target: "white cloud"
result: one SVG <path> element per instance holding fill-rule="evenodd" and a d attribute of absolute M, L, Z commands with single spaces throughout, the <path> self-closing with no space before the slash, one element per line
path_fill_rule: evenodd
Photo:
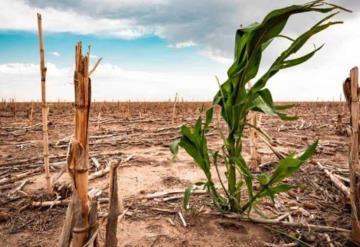
<path fill-rule="evenodd" d="M 47 15 L 55 11 L 68 18 L 69 22 L 62 18 L 53 19 L 53 25 L 49 30 L 59 31 L 69 29 L 75 32 L 102 34 L 128 38 L 135 38 L 149 34 L 154 34 L 165 39 L 175 48 L 182 48 L 197 44 L 202 53 L 214 61 L 225 63 L 232 57 L 235 30 L 241 25 L 247 25 L 256 21 L 260 21 L 271 9 L 282 7 L 289 4 L 304 3 L 310 0 L 284 0 L 280 1 L 266 0 L 254 0 L 250 2 L 246 0 L 205 0 L 201 1 L 185 0 L 82 0 L 75 1 L 69 0 L 46 0 L 28 0 L 24 2 L 20 0 L 3 0 L 5 2 L 9 1 L 19 3 L 28 7 L 26 4 L 47 10 L 51 10 Z M 297 32 L 308 24 L 316 21 L 316 15 L 311 14 L 305 17 L 302 15 L 297 22 L 291 22 L 289 30 Z M 332 2 L 344 5 L 356 11 L 360 8 L 360 0 L 333 0 Z M 350 18 L 354 15 L 347 14 L 341 17 Z"/>
<path fill-rule="evenodd" d="M 42 13 L 43 25 L 44 31 L 55 32 L 71 32 L 83 34 L 112 35 L 121 38 L 130 39 L 139 37 L 151 32 L 151 30 L 146 30 L 142 25 L 137 25 L 134 21 L 127 19 L 112 19 L 99 17 L 95 18 L 85 14 L 80 14 L 73 10 L 60 10 L 50 7 L 45 7 L 41 8 L 37 7 L 31 7 L 22 0 L 0 0 L 0 9 L 4 10 L 0 16 L 0 29 L 7 30 L 16 30 L 35 31 L 37 30 L 36 17 L 37 12 Z"/>
<path fill-rule="evenodd" d="M 35 64 L 13 63 L 9 63 L 7 64 L 0 64 L 0 97 L 9 98 L 13 98 L 20 100 L 41 99 L 41 86 L 39 71 L 39 65 Z M 71 82 L 71 76 L 73 74 L 69 68 L 59 68 L 51 63 L 47 63 L 47 97 L 54 100 L 63 97 Z"/>
<path fill-rule="evenodd" d="M 232 63 L 233 61 L 234 60 L 228 57 L 223 56 L 221 50 L 217 49 L 206 49 L 208 50 L 203 50 L 199 52 L 201 55 L 206 57 L 212 60 L 213 61 L 223 64 L 227 66 L 230 66 Z"/>
<path fill-rule="evenodd" d="M 50 53 L 53 54 L 51 55 L 58 57 L 60 56 L 60 53 L 56 51 L 54 51 Z"/>
<path fill-rule="evenodd" d="M 178 48 L 178 49 L 182 48 L 186 48 L 191 47 L 199 45 L 198 44 L 190 40 L 189 41 L 174 43 L 176 44 L 171 44 L 167 47 L 174 48 Z"/>
<path fill-rule="evenodd" d="M 274 8 L 282 7 L 287 4 L 304 3 L 308 0 L 285 0 L 281 1 L 265 0 L 254 0 L 250 3 L 245 0 L 208 0 L 204 1 L 182 0 L 82 0 L 75 1 L 69 0 L 46 0 L 0 0 L 0 9 L 5 10 L 0 17 L 0 29 L 25 30 L 36 30 L 35 13 L 39 12 L 43 13 L 45 31 L 56 32 L 71 32 L 83 34 L 109 35 L 127 39 L 137 38 L 145 35 L 154 34 L 168 40 L 172 47 L 181 48 L 197 45 L 205 53 L 216 54 L 216 57 L 232 58 L 234 35 L 236 29 L 241 25 L 247 25 L 255 21 L 261 21 L 264 15 Z M 298 31 L 309 23 L 315 22 L 315 15 L 310 15 L 305 18 L 303 16 L 296 22 L 291 22 L 289 30 Z M 360 0 L 334 0 L 335 3 L 339 3 L 355 10 L 360 8 Z M 347 14 L 342 17 L 352 18 L 354 14 Z"/>
<path fill-rule="evenodd" d="M 177 91 L 183 99 L 194 100 L 209 100 L 218 88 L 212 75 L 203 74 L 189 75 L 179 72 L 166 72 L 150 71 L 128 70 L 112 64 L 100 64 L 92 77 L 92 97 L 97 100 L 111 99 L 130 100 L 166 100 L 170 97 L 174 96 Z M 19 100 L 30 100 L 36 98 L 40 99 L 40 85 L 39 66 L 35 64 L 11 63 L 7 64 L 0 64 L 0 97 L 9 98 L 15 98 Z M 68 67 L 60 68 L 53 64 L 47 63 L 47 96 L 49 100 L 73 100 L 73 68 Z"/>

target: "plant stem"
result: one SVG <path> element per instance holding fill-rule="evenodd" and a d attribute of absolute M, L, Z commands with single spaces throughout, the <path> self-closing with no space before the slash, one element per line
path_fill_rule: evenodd
<path fill-rule="evenodd" d="M 220 174 L 217 163 L 214 159 L 214 165 L 216 169 L 217 174 L 221 185 L 227 197 L 229 197 L 229 194 L 225 187 L 221 177 Z"/>
<path fill-rule="evenodd" d="M 235 156 L 235 140 L 232 132 L 230 132 L 228 137 L 227 140 L 229 144 L 228 152 L 230 157 L 229 161 L 228 174 L 228 191 L 230 195 L 229 197 L 230 209 L 230 210 L 234 212 L 238 211 L 238 204 L 236 201 L 236 171 L 234 161 L 230 158 Z"/>
<path fill-rule="evenodd" d="M 42 118 L 43 140 L 43 146 L 44 166 L 45 174 L 47 189 L 49 193 L 52 193 L 52 189 L 51 178 L 49 168 L 49 158 L 48 135 L 48 115 L 49 109 L 46 100 L 46 72 L 47 70 L 45 66 L 44 46 L 42 28 L 42 19 L 40 13 L 37 14 L 38 22 L 39 45 L 40 51 L 40 62 L 41 80 L 41 84 L 42 106 Z"/>
<path fill-rule="evenodd" d="M 78 247 L 82 246 L 86 243 L 88 235 L 89 221 L 88 177 L 89 157 L 89 152 L 88 137 L 89 125 L 88 127 L 91 99 L 91 81 L 88 75 L 89 61 L 88 56 L 82 56 L 82 44 L 80 42 L 76 45 L 75 56 L 75 70 L 74 77 L 75 99 L 75 106 L 76 110 L 75 115 L 75 133 L 73 141 L 71 143 L 68 160 L 68 170 L 73 180 L 75 197 L 74 220 L 73 233 L 71 243 L 71 247 Z"/>
<path fill-rule="evenodd" d="M 248 208 L 252 206 L 252 205 L 255 201 L 259 195 L 260 192 L 259 192 L 249 200 L 241 209 L 242 212 L 245 212 Z"/>
<path fill-rule="evenodd" d="M 250 206 L 251 209 L 251 207 L 256 200 L 261 194 L 264 190 L 263 188 L 262 190 L 258 191 L 253 197 L 248 200 L 248 201 L 241 209 L 242 212 L 246 211 Z"/>

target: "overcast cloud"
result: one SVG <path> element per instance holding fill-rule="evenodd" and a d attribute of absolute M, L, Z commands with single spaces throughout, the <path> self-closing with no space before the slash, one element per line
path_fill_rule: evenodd
<path fill-rule="evenodd" d="M 156 35 L 168 41 L 172 49 L 185 49 L 189 47 L 196 47 L 201 55 L 224 65 L 224 72 L 232 60 L 235 30 L 241 25 L 247 25 L 256 21 L 261 21 L 264 15 L 272 9 L 290 4 L 308 2 L 301 0 L 297 1 L 289 0 L 205 0 L 201 1 L 187 0 L 71 0 L 0 0 L 0 7 L 3 11 L 0 17 L 0 30 L 15 30 L 36 31 L 36 27 L 33 22 L 35 10 L 46 14 L 46 21 L 43 28 L 47 32 L 70 32 L 84 34 L 106 35 L 126 39 L 134 39 L 150 35 Z M 341 92 L 341 83 L 351 67 L 360 63 L 360 18 L 359 14 L 360 6 L 360 0 L 337 0 L 332 2 L 353 10 L 353 14 L 343 13 L 336 18 L 345 21 L 344 25 L 327 30 L 311 41 L 318 45 L 326 43 L 325 47 L 308 63 L 298 68 L 280 73 L 269 86 L 274 89 L 274 95 L 276 99 L 285 100 L 293 100 L 338 99 Z M 321 16 L 311 14 L 291 19 L 286 32 L 294 37 L 315 22 Z M 289 44 L 284 41 L 277 41 L 268 50 L 263 59 L 263 69 L 271 62 L 279 51 Z M 107 79 L 114 82 L 122 69 L 108 63 L 107 69 L 113 71 L 109 74 L 114 79 Z M 200 88 L 206 88 L 213 74 L 210 70 L 208 75 L 201 77 L 205 82 L 196 85 Z M 216 86 L 209 91 L 199 96 L 200 99 L 207 98 L 211 92 L 216 90 Z M 164 93 L 173 94 L 175 89 L 170 86 Z M 200 78 L 182 78 L 189 80 L 190 85 Z M 160 78 L 179 76 L 163 73 Z M 193 99 L 197 95 L 188 95 L 184 89 L 185 96 Z M 4 64 L 0 70 L 8 69 L 9 64 Z M 21 69 L 29 65 L 13 65 Z M 297 92 L 289 97 L 288 91 Z M 312 49 L 312 43 L 305 48 Z M 163 94 L 157 98 L 165 98 Z M 62 68 L 66 71 L 72 68 Z M 153 100 L 157 97 L 154 92 Z M 151 83 L 146 85 L 151 87 Z"/>
<path fill-rule="evenodd" d="M 68 11 L 73 11 L 82 15 L 113 20 L 125 20 L 141 28 L 144 34 L 149 33 L 154 33 L 168 40 L 176 45 L 177 43 L 192 42 L 199 44 L 203 47 L 204 53 L 209 56 L 231 58 L 234 36 L 234 31 L 241 25 L 248 25 L 256 21 L 260 21 L 271 9 L 282 7 L 289 4 L 309 2 L 302 0 L 298 1 L 290 0 L 208 0 L 204 1 L 184 0 L 92 0 L 80 0 L 76 1 L 68 0 L 61 1 L 55 0 L 27 0 L 27 3 L 33 6 L 44 8 L 52 7 L 59 10 Z M 354 11 L 354 14 L 346 14 L 340 15 L 342 19 L 354 18 L 358 16 L 357 12 L 360 8 L 360 0 L 336 0 L 331 3 L 340 4 Z M 308 15 L 307 18 L 301 17 L 301 21 L 294 21 L 290 23 L 288 31 L 296 33 L 302 30 L 316 19 L 316 15 Z"/>

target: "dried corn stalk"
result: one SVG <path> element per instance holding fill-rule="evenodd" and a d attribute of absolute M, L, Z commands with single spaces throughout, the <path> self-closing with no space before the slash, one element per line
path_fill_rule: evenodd
<path fill-rule="evenodd" d="M 360 178 L 359 174 L 360 170 L 359 161 L 359 153 L 358 155 L 359 147 L 359 113 L 358 76 L 359 72 L 357 66 L 351 70 L 350 75 L 350 90 L 351 94 L 346 96 L 352 96 L 346 98 L 350 106 L 351 118 L 351 131 L 352 129 L 350 152 L 349 158 L 350 180 L 350 195 L 352 211 L 352 240 L 357 243 L 360 243 L 360 225 L 359 221 L 360 215 L 360 207 L 359 203 L 360 199 L 359 197 L 360 193 Z"/>
<path fill-rule="evenodd" d="M 74 190 L 72 199 L 73 207 L 68 209 L 67 218 L 66 218 L 60 242 L 60 246 L 69 246 L 78 247 L 83 246 L 91 237 L 91 230 L 93 227 L 89 223 L 90 202 L 88 196 L 88 178 L 89 156 L 88 133 L 88 127 L 91 99 L 91 80 L 89 77 L 89 53 L 85 56 L 82 55 L 82 46 L 80 42 L 76 45 L 75 54 L 75 71 L 74 75 L 75 97 L 75 106 L 76 110 L 75 117 L 75 135 L 69 146 L 69 151 L 67 160 L 68 170 L 73 181 Z"/>
<path fill-rule="evenodd" d="M 31 105 L 31 107 L 29 117 L 30 122 L 33 122 L 34 114 L 34 103 L 32 100 Z"/>
<path fill-rule="evenodd" d="M 118 192 L 117 169 L 119 164 L 120 163 L 116 161 L 112 161 L 110 169 L 110 183 L 109 195 L 110 199 L 109 204 L 109 214 L 107 223 L 106 227 L 106 231 L 105 246 L 110 247 L 116 247 L 118 242 L 117 241 L 117 236 L 116 238 L 117 230 L 117 226 L 119 211 L 120 213 L 119 204 Z"/>
<path fill-rule="evenodd" d="M 83 246 L 86 242 L 89 228 L 88 219 L 89 212 L 88 187 L 88 166 L 89 162 L 88 145 L 88 125 L 91 97 L 91 82 L 88 76 L 89 68 L 89 61 L 88 57 L 82 55 L 82 47 L 81 43 L 77 43 L 75 51 L 75 71 L 74 75 L 75 97 L 75 106 L 76 110 L 75 117 L 75 135 L 70 147 L 68 159 L 68 170 L 72 177 L 75 190 L 76 200 L 75 198 L 74 226 L 72 234 L 72 246 Z"/>
<path fill-rule="evenodd" d="M 176 106 L 178 99 L 178 93 L 176 93 L 174 101 L 172 116 L 172 124 L 176 123 L 175 122 L 176 112 Z"/>
<path fill-rule="evenodd" d="M 49 170 L 49 162 L 48 139 L 48 113 L 49 109 L 46 100 L 46 72 L 47 70 L 45 66 L 44 49 L 43 39 L 42 26 L 42 19 L 40 14 L 39 13 L 37 14 L 38 26 L 39 43 L 40 53 L 40 66 L 41 78 L 42 112 L 42 118 L 43 140 L 43 149 L 44 163 L 45 175 L 47 186 L 48 192 L 52 192 L 51 178 Z"/>

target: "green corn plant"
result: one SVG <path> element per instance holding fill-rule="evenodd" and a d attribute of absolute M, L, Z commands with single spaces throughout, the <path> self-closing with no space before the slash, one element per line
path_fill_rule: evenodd
<path fill-rule="evenodd" d="M 319 0 L 300 5 L 294 5 L 272 11 L 265 17 L 261 23 L 256 23 L 244 28 L 238 29 L 236 33 L 234 62 L 228 70 L 228 79 L 223 83 L 219 85 L 219 91 L 214 97 L 212 107 L 206 111 L 205 120 L 199 117 L 194 126 L 182 126 L 180 130 L 181 138 L 170 145 L 171 152 L 176 155 L 180 146 L 191 156 L 197 165 L 205 173 L 206 181 L 197 183 L 207 189 L 214 203 L 219 210 L 236 212 L 240 213 L 249 212 L 258 199 L 265 197 L 274 198 L 276 194 L 287 191 L 292 187 L 282 182 L 283 180 L 298 171 L 301 165 L 309 159 L 316 151 L 317 140 L 301 154 L 292 153 L 280 160 L 275 170 L 270 174 L 261 174 L 255 177 L 250 170 L 242 154 L 242 139 L 245 128 L 256 128 L 259 133 L 263 134 L 261 130 L 247 122 L 247 116 L 250 111 L 254 111 L 276 116 L 285 121 L 296 119 L 296 116 L 289 116 L 283 111 L 292 106 L 278 106 L 274 105 L 271 93 L 266 87 L 268 80 L 281 70 L 296 66 L 309 60 L 323 45 L 301 56 L 293 57 L 307 42 L 312 36 L 334 25 L 343 23 L 339 21 L 329 21 L 341 10 L 347 10 L 339 6 Z M 282 33 L 290 17 L 296 14 L 300 14 L 314 12 L 328 15 L 296 38 L 291 38 Z M 206 135 L 213 118 L 214 106 L 219 106 L 221 110 L 221 115 L 227 126 L 226 136 L 222 132 L 223 144 L 218 151 L 209 150 Z M 290 44 L 277 58 L 263 75 L 258 76 L 262 54 L 272 41 L 277 38 L 286 38 Z M 220 161 L 226 166 L 227 187 L 222 183 L 218 167 Z M 215 167 L 222 186 L 223 193 L 214 185 L 211 167 Z M 188 188 L 185 192 L 183 207 L 187 208 L 192 188 Z M 257 78 L 251 88 L 247 87 L 248 82 Z M 243 186 L 246 187 L 247 197 L 241 195 Z M 255 180 L 261 187 L 255 191 L 254 185 Z"/>

